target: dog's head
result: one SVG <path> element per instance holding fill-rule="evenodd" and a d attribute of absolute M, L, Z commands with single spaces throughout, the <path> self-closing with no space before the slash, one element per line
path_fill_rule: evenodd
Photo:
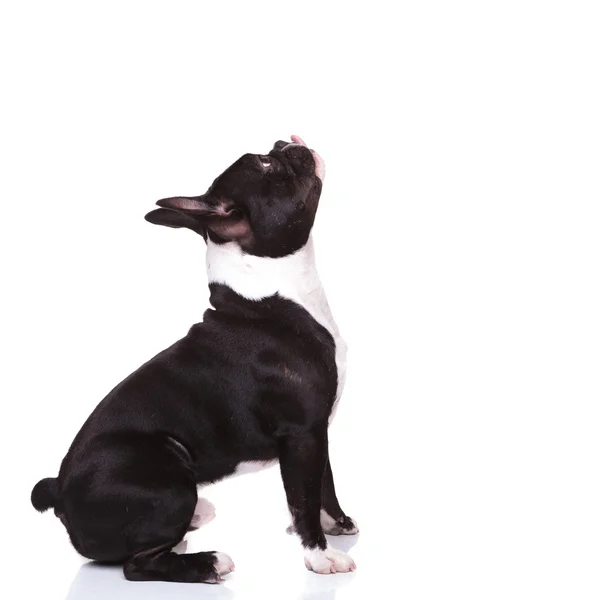
<path fill-rule="evenodd" d="M 247 253 L 259 256 L 279 257 L 291 254 L 306 244 L 315 218 L 324 176 L 324 162 L 317 153 L 309 149 L 299 137 L 292 136 L 292 142 L 277 141 L 269 154 L 245 154 L 219 176 L 204 195 L 193 197 L 173 197 L 160 200 L 156 203 L 161 207 L 147 214 L 145 218 L 152 223 L 178 228 L 189 228 L 216 243 L 235 242 Z"/>

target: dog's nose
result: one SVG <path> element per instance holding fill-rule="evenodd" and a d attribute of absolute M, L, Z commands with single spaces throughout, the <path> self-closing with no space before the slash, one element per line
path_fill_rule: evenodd
<path fill-rule="evenodd" d="M 291 142 L 280 140 L 274 144 L 273 150 L 280 151 L 288 150 L 288 156 L 293 159 L 294 157 L 303 159 L 305 150 L 301 150 L 300 152 L 294 151 L 294 147 L 296 148 L 307 147 L 305 142 L 298 135 L 291 135 Z M 324 179 L 325 171 L 324 161 L 316 151 L 310 149 L 314 162 L 315 174 L 322 180 Z"/>

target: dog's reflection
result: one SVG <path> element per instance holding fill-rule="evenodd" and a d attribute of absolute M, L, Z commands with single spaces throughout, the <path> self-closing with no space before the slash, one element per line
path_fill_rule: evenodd
<path fill-rule="evenodd" d="M 191 599 L 197 600 L 199 597 L 217 600 L 232 600 L 235 594 L 223 584 L 191 584 L 160 582 L 131 582 L 126 580 L 121 566 L 106 566 L 91 562 L 82 565 L 70 587 L 66 600 L 137 600 L 143 596 L 144 600 Z M 187 541 L 185 540 L 173 549 L 179 553 L 185 553 L 187 546 Z"/>
<path fill-rule="evenodd" d="M 137 600 L 143 596 L 144 600 L 165 600 L 190 598 L 196 600 L 200 597 L 215 600 L 234 600 L 235 593 L 225 583 L 213 585 L 209 584 L 187 584 L 163 582 L 129 582 L 124 578 L 122 566 L 106 566 L 91 562 L 81 566 L 69 590 L 66 600 Z M 337 589 L 349 584 L 356 575 L 352 573 L 326 576 L 306 572 L 302 593 L 296 597 L 297 591 L 288 589 L 281 589 L 281 599 L 295 597 L 299 600 L 335 600 Z M 328 537 L 331 546 L 346 552 L 356 544 L 359 536 Z M 183 553 L 187 549 L 185 540 L 174 550 Z"/>
<path fill-rule="evenodd" d="M 68 592 L 67 600 L 137 600 L 142 597 L 146 600 L 188 599 L 208 598 L 216 600 L 233 600 L 234 593 L 223 584 L 213 584 L 153 582 L 129 582 L 124 577 L 122 567 L 99 565 L 95 563 L 87 563 L 80 568 Z"/>
<path fill-rule="evenodd" d="M 153 582 L 129 582 L 124 577 L 122 567 L 99 565 L 95 563 L 87 563 L 80 568 L 68 592 L 67 600 L 137 600 L 142 597 L 146 600 L 188 599 L 208 598 L 216 600 L 232 600 L 235 594 L 223 584 L 213 584 Z"/>

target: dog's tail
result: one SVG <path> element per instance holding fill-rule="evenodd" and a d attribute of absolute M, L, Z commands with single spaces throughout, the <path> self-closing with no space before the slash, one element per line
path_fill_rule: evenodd
<path fill-rule="evenodd" d="M 59 498 L 59 490 L 57 478 L 46 478 L 39 481 L 34 487 L 31 493 L 31 503 L 36 510 L 43 512 L 52 507 L 55 507 Z"/>

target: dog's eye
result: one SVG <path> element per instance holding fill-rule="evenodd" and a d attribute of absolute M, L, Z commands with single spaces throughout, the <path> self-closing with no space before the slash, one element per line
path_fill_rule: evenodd
<path fill-rule="evenodd" d="M 271 162 L 270 158 L 266 157 L 259 157 L 259 159 L 263 168 L 267 168 L 271 166 Z"/>

